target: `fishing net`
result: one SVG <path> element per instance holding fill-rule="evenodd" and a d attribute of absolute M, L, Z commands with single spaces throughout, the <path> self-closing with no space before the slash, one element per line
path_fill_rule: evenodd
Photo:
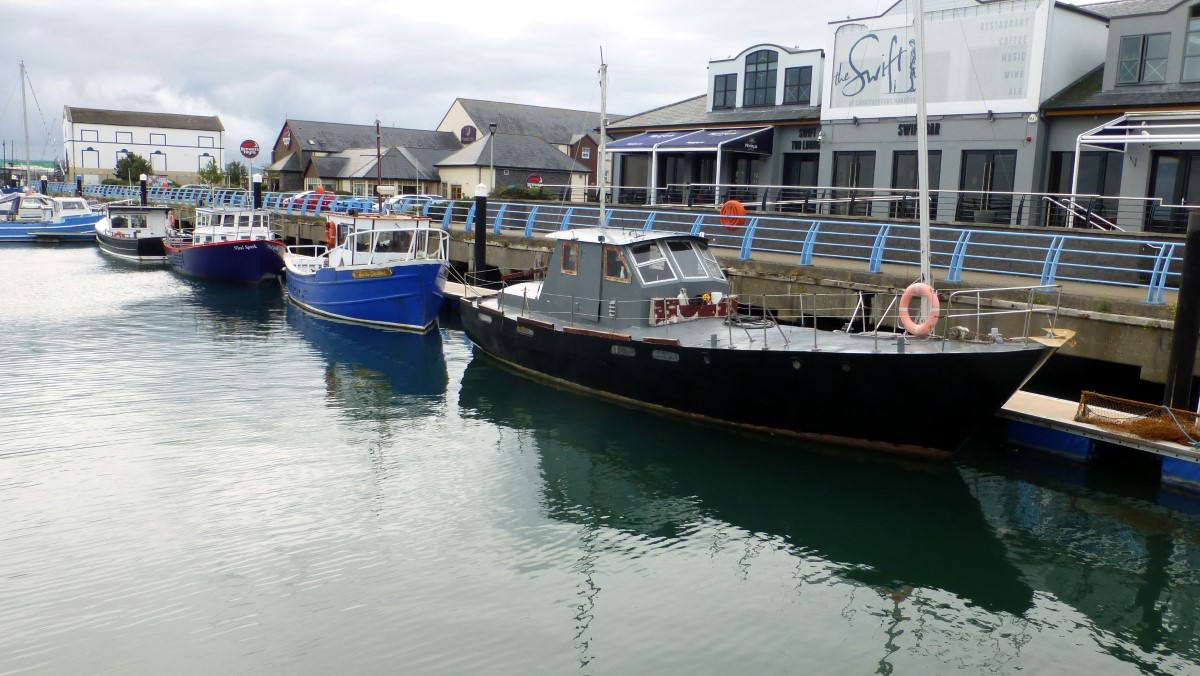
<path fill-rule="evenodd" d="M 1078 422 L 1086 422 L 1112 431 L 1133 435 L 1147 440 L 1172 442 L 1185 445 L 1195 445 L 1200 437 L 1200 417 L 1195 413 L 1167 407 L 1114 397 L 1093 392 L 1083 392 L 1074 419 Z"/>

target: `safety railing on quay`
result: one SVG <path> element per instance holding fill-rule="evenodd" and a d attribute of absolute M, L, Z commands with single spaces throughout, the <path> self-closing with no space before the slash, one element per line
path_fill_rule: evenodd
<path fill-rule="evenodd" d="M 1144 289 L 1146 304 L 1163 304 L 1165 291 L 1177 289 L 1182 268 L 1183 238 L 1140 236 L 1080 229 L 1077 234 L 1060 229 L 1044 232 L 1028 229 L 981 228 L 939 223 L 930 227 L 931 265 L 950 283 L 962 282 L 966 273 L 992 273 L 1036 280 L 1039 285 L 1075 282 Z M 850 220 L 845 216 L 821 219 L 820 214 L 788 215 L 751 211 L 736 225 L 723 225 L 718 211 L 676 210 L 617 206 L 606 209 L 605 227 L 704 234 L 714 248 L 735 252 L 743 260 L 765 253 L 802 267 L 812 266 L 821 259 L 841 261 L 844 266 L 870 273 L 881 273 L 886 265 L 916 266 L 919 262 L 919 227 L 913 222 Z M 533 237 L 552 231 L 598 226 L 599 209 L 595 205 L 567 202 L 505 202 L 489 200 L 487 222 L 492 233 Z M 475 202 L 462 201 L 424 202 L 417 210 L 448 229 L 452 223 L 463 223 L 469 232 L 474 224 Z M 264 193 L 264 207 L 285 215 L 320 216 L 338 208 L 339 199 L 323 205 L 295 200 L 295 193 Z M 196 193 L 223 192 L 176 188 L 151 188 L 147 198 L 154 203 L 193 205 L 212 201 Z M 84 195 L 112 199 L 137 199 L 139 186 L 84 185 Z M 222 204 L 248 208 L 248 192 L 226 191 Z M 74 193 L 74 184 L 52 184 L 51 192 Z"/>

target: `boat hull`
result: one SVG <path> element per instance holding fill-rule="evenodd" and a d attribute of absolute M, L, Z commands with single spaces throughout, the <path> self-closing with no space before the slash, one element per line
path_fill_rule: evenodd
<path fill-rule="evenodd" d="M 168 239 L 163 245 L 170 265 L 179 273 L 194 278 L 250 284 L 256 284 L 276 279 L 284 268 L 283 257 L 286 245 L 280 240 L 235 240 L 197 245 L 173 246 Z"/>
<path fill-rule="evenodd" d="M 0 242 L 34 242 L 52 239 L 67 241 L 89 241 L 93 239 L 96 223 L 103 217 L 102 213 L 84 216 L 66 216 L 61 222 L 31 221 L 0 222 Z"/>
<path fill-rule="evenodd" d="M 899 351 L 826 352 L 809 350 L 720 349 L 659 344 L 601 332 L 564 331 L 547 323 L 522 321 L 464 300 L 460 304 L 462 326 L 472 341 L 486 353 L 525 372 L 620 401 L 708 423 L 724 424 L 764 432 L 919 455 L 948 457 L 1006 401 L 1054 352 L 1054 348 L 1033 343 L 1026 349 L 997 352 L 936 352 L 909 355 Z"/>
<path fill-rule="evenodd" d="M 404 263 L 382 268 L 360 269 L 322 268 L 311 274 L 302 274 L 291 268 L 286 276 L 288 296 L 294 304 L 313 313 L 352 322 L 412 331 L 425 331 L 435 325 L 444 294 L 446 279 L 446 267 L 441 261 L 427 260 Z"/>
<path fill-rule="evenodd" d="M 102 253 L 129 262 L 148 265 L 165 265 L 168 261 L 162 237 L 116 237 L 97 230 L 95 236 L 98 246 Z"/>

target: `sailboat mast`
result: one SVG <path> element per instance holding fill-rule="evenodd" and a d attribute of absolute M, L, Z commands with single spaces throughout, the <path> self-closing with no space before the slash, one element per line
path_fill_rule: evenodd
<path fill-rule="evenodd" d="M 28 126 L 27 106 L 26 97 L 26 87 L 27 73 L 23 61 L 20 62 L 21 91 L 23 118 L 25 147 L 26 187 L 32 186 L 32 172 L 30 164 L 30 146 Z"/>
<path fill-rule="evenodd" d="M 924 68 L 925 64 L 924 53 L 925 40 L 923 0 L 913 0 L 916 59 L 915 79 L 918 183 L 918 206 L 920 238 L 920 281 L 932 284 L 930 265 L 930 235 L 928 137 Z"/>
<path fill-rule="evenodd" d="M 600 133 L 597 164 L 597 177 L 599 206 L 598 215 L 598 227 L 605 227 L 606 217 L 605 211 L 606 195 L 605 175 L 607 122 L 606 115 L 607 66 L 603 59 L 603 53 L 601 49 L 600 84 Z"/>

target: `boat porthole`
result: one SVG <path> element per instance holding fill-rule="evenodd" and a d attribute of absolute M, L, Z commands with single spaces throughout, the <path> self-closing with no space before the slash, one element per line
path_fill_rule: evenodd
<path fill-rule="evenodd" d="M 845 372 L 849 372 L 850 370 L 850 364 L 847 362 L 842 362 L 841 367 L 844 373 Z"/>
<path fill-rule="evenodd" d="M 802 365 L 800 360 L 796 358 L 792 358 L 790 363 L 794 370 L 800 370 Z"/>
<path fill-rule="evenodd" d="M 704 364 L 707 365 L 711 363 L 711 358 L 709 354 L 707 353 L 703 353 L 701 357 Z"/>

